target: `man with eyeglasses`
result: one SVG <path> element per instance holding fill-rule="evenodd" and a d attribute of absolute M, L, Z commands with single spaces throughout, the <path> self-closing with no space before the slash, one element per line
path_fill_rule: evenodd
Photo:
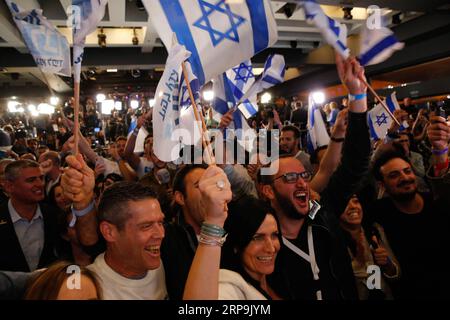
<path fill-rule="evenodd" d="M 269 281 L 274 290 L 281 296 L 302 300 L 329 300 L 358 299 L 350 260 L 341 230 L 338 224 L 338 217 L 343 212 L 350 198 L 354 193 L 367 171 L 370 153 L 369 133 L 366 120 L 367 103 L 366 98 L 366 88 L 360 78 L 364 77 L 364 70 L 354 58 L 344 61 L 337 54 L 336 59 L 339 76 L 349 92 L 350 101 L 347 130 L 341 163 L 330 179 L 326 187 L 321 193 L 320 208 L 311 200 L 310 175 L 299 160 L 291 156 L 282 156 L 271 164 L 275 174 L 264 177 L 263 193 L 268 198 L 278 217 L 283 238 L 283 243 L 277 258 L 275 271 Z M 341 139 L 335 139 L 342 143 Z"/>

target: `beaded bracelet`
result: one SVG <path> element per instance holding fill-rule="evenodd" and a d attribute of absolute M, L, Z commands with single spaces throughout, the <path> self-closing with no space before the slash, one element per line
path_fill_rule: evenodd
<path fill-rule="evenodd" d="M 203 222 L 201 229 L 201 233 L 214 237 L 222 237 L 225 235 L 226 231 L 221 227 L 220 226 L 207 223 Z"/>
<path fill-rule="evenodd" d="M 200 233 L 198 240 L 199 243 L 210 246 L 218 246 L 222 247 L 227 237 L 227 233 L 225 236 L 221 237 L 211 237 L 211 236 Z"/>

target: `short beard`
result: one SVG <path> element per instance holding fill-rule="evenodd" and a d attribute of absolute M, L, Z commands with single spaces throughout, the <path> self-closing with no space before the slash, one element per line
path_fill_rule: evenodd
<path fill-rule="evenodd" d="M 282 195 L 273 187 L 274 194 L 277 201 L 285 216 L 286 216 L 291 219 L 297 220 L 301 220 L 305 218 L 305 216 L 298 212 L 293 204 L 292 205 L 291 199 Z"/>
<path fill-rule="evenodd" d="M 412 201 L 415 197 L 417 193 L 417 189 L 414 190 L 414 191 L 407 193 L 396 194 L 392 194 L 390 195 L 394 200 L 399 202 L 406 203 Z"/>

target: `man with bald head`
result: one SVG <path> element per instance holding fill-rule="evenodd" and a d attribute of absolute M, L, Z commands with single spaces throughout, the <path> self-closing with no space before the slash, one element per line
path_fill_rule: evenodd
<path fill-rule="evenodd" d="M 352 268 L 343 236 L 338 224 L 338 218 L 345 208 L 349 199 L 355 192 L 359 183 L 367 172 L 370 154 L 370 143 L 366 117 L 367 105 L 364 85 L 359 79 L 363 74 L 363 68 L 353 59 L 343 61 L 337 56 L 338 71 L 342 81 L 349 91 L 350 102 L 348 118 L 348 125 L 341 163 L 321 195 L 321 209 L 315 212 L 311 198 L 310 181 L 311 175 L 305 169 L 301 162 L 292 156 L 281 157 L 272 164 L 275 174 L 264 177 L 263 192 L 275 210 L 279 221 L 283 238 L 283 243 L 277 258 L 275 271 L 269 280 L 271 285 L 280 296 L 303 300 L 336 300 L 357 298 Z M 343 142 L 334 136 L 335 141 Z"/>

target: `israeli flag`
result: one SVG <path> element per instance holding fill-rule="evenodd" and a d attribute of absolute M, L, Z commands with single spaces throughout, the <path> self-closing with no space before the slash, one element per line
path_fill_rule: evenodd
<path fill-rule="evenodd" d="M 380 103 L 368 112 L 368 123 L 370 131 L 371 138 L 375 140 L 384 139 L 387 133 L 387 131 L 392 124 L 393 120 L 389 115 L 384 108 L 381 103 Z M 391 112 L 394 113 L 395 110 L 400 109 L 400 107 L 396 98 L 396 93 L 394 92 L 385 98 L 385 103 Z M 400 128 L 400 132 L 409 126 L 405 121 Z"/>
<path fill-rule="evenodd" d="M 181 78 L 183 77 L 181 64 L 191 55 L 181 44 L 174 44 L 170 50 L 166 63 L 165 69 L 156 89 L 155 98 L 155 104 L 153 108 L 153 133 L 154 141 L 153 148 L 156 156 L 161 160 L 168 162 L 178 160 L 182 146 L 188 144 L 194 144 L 199 142 L 201 137 L 200 130 L 201 124 L 195 123 L 195 117 L 191 106 L 182 110 L 179 106 L 179 87 Z"/>
<path fill-rule="evenodd" d="M 98 24 L 103 18 L 105 11 L 105 7 L 108 1 L 109 0 L 72 0 L 73 16 L 74 19 L 73 24 L 73 34 L 74 78 L 75 82 L 80 82 L 81 65 L 83 57 L 86 36 L 96 30 Z"/>
<path fill-rule="evenodd" d="M 180 44 L 184 45 L 192 54 L 189 59 L 194 73 L 198 78 L 200 86 L 234 66 L 251 58 L 257 53 L 274 44 L 277 39 L 277 27 L 269 0 L 244 0 L 240 1 L 214 0 L 142 0 L 159 36 L 167 48 L 171 46 L 172 33 L 175 33 Z"/>
<path fill-rule="evenodd" d="M 28 10 L 24 10 L 11 0 L 5 0 L 11 12 L 13 19 L 21 33 L 26 44 L 38 67 L 45 73 L 57 74 L 70 77 L 71 76 L 70 53 L 70 47 L 66 38 L 58 32 L 58 31 L 42 14 L 42 10 L 38 9 Z"/>
<path fill-rule="evenodd" d="M 200 108 L 200 84 L 198 79 L 193 72 L 191 64 L 187 61 L 185 64 L 187 76 L 196 105 Z M 187 84 L 186 83 L 183 73 L 180 80 L 179 89 L 179 108 L 189 108 L 192 104 Z"/>
<path fill-rule="evenodd" d="M 222 75 L 213 79 L 213 83 L 214 99 L 212 104 L 213 108 L 213 118 L 219 123 L 222 116 L 230 110 L 234 108 L 243 95 L 243 91 L 247 89 L 255 81 L 250 60 L 248 60 L 222 74 Z M 242 113 L 237 110 L 233 112 L 233 120 L 229 128 L 225 130 L 225 138 L 232 141 L 236 135 L 238 141 L 247 151 L 251 151 L 255 134 L 253 129 L 251 129 Z M 238 106 L 245 110 L 258 110 L 256 102 L 256 94 L 251 99 L 247 99 Z"/>
<path fill-rule="evenodd" d="M 333 19 L 327 16 L 323 11 L 319 4 L 314 0 L 308 0 L 306 1 L 300 1 L 300 3 L 303 7 L 305 12 L 306 19 L 308 23 L 313 24 L 319 29 L 326 42 L 330 45 L 345 59 L 349 58 L 350 51 L 347 47 L 346 43 L 347 33 L 347 28 L 345 24 L 341 24 Z"/>
<path fill-rule="evenodd" d="M 383 27 L 375 28 L 371 30 L 367 27 L 367 23 L 365 23 L 360 36 L 360 54 L 358 57 L 361 65 L 366 66 L 380 63 L 388 59 L 396 51 L 403 49 L 404 43 L 398 41 L 393 32 L 388 27 Z"/>
<path fill-rule="evenodd" d="M 267 59 L 264 66 L 264 70 L 260 77 L 255 81 L 253 83 L 243 96 L 240 100 L 245 101 L 249 97 L 255 96 L 260 92 L 284 81 L 285 69 L 285 61 L 283 56 L 278 54 L 271 54 Z M 258 112 L 258 108 L 251 108 L 244 103 L 238 107 L 247 119 L 254 115 Z"/>
<path fill-rule="evenodd" d="M 311 93 L 309 96 L 308 114 L 307 127 L 308 132 L 307 135 L 307 145 L 308 149 L 311 154 L 319 147 L 323 146 L 328 145 L 330 140 L 322 115 L 320 111 L 320 106 L 315 104 Z"/>

